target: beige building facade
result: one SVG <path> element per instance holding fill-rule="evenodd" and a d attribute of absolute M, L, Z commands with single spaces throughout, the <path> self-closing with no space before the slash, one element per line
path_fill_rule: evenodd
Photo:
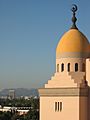
<path fill-rule="evenodd" d="M 64 34 L 60 40 L 57 46 L 56 51 L 56 70 L 55 74 L 51 78 L 44 86 L 44 87 L 39 89 L 40 101 L 40 120 L 90 120 L 89 113 L 90 115 L 90 44 L 88 40 L 84 34 L 80 32 L 75 23 L 76 23 L 76 20 L 75 13 L 77 9 L 77 7 L 75 4 L 72 9 L 73 15 L 72 20 L 73 24 L 69 31 Z"/>

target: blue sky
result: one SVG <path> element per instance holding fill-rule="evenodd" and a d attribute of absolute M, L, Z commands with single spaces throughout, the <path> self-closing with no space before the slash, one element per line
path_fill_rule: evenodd
<path fill-rule="evenodd" d="M 46 83 L 48 79 L 50 79 L 53 74 L 54 76 L 55 68 L 55 50 L 58 42 L 60 38 L 63 34 L 65 32 L 70 28 L 72 23 L 71 21 L 72 13 L 70 10 L 73 3 L 77 4 L 79 8 L 78 7 L 77 18 L 78 19 L 77 24 L 78 28 L 86 35 L 89 40 L 90 38 L 90 13 L 89 15 L 90 7 L 90 0 L 38 0 L 0 0 L 0 89 L 5 88 L 19 88 L 17 87 L 23 88 L 21 87 L 28 88 L 35 88 L 42 87 L 44 83 Z"/>

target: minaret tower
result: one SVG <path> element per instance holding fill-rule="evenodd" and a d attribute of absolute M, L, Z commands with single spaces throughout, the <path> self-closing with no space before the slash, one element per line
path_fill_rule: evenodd
<path fill-rule="evenodd" d="M 90 82 L 87 80 L 90 79 L 89 75 L 90 67 L 90 59 L 89 61 L 90 55 L 90 45 L 88 40 L 85 35 L 81 32 L 79 30 L 76 25 L 76 23 L 77 19 L 75 15 L 77 10 L 77 7 L 74 3 L 72 9 L 72 13 L 73 13 L 72 19 L 72 23 L 73 23 L 71 27 L 61 38 L 57 46 L 56 51 L 56 71 L 53 77 L 50 78 L 52 79 L 47 81 L 49 82 L 43 86 L 45 87 L 39 89 L 40 101 L 40 120 L 90 120 L 89 117 L 88 113 L 89 111 L 89 86 Z M 87 63 L 86 61 L 87 58 Z"/>

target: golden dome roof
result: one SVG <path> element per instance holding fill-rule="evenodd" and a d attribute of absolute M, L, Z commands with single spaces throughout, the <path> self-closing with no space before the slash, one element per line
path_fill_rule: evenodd
<path fill-rule="evenodd" d="M 90 54 L 90 43 L 87 48 L 87 50 Z"/>
<path fill-rule="evenodd" d="M 81 33 L 78 29 L 71 29 L 63 35 L 58 44 L 56 50 L 56 56 L 60 56 L 60 54 L 67 53 L 75 52 L 75 53 L 79 52 L 80 53 L 84 53 L 88 52 L 87 47 L 88 49 L 89 43 L 87 39 L 84 35 L 85 34 Z"/>

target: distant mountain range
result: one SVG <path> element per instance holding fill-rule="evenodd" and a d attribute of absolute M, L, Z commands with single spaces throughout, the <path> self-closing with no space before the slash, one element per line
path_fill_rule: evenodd
<path fill-rule="evenodd" d="M 0 91 L 0 97 L 3 96 L 8 96 L 9 94 L 9 90 L 15 90 L 15 95 L 16 97 L 25 96 L 38 96 L 38 90 L 33 88 L 32 89 L 22 88 L 17 88 L 15 89 L 4 89 Z"/>

